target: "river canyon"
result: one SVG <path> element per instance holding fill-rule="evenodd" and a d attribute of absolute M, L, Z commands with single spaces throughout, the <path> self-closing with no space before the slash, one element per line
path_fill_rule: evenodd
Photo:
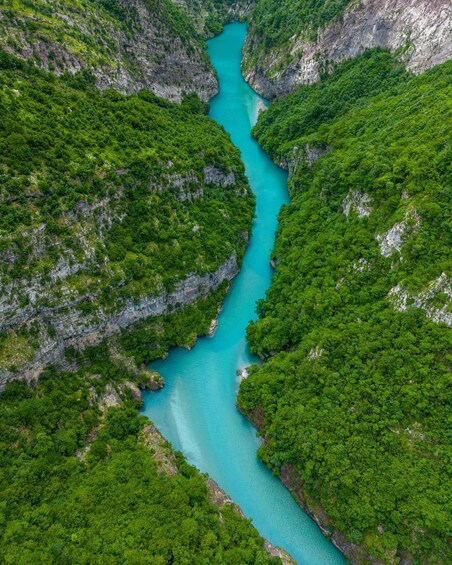
<path fill-rule="evenodd" d="M 268 259 L 274 242 L 278 213 L 281 207 L 288 202 L 287 175 L 268 158 L 251 136 L 251 130 L 265 101 L 251 89 L 241 76 L 240 68 L 242 47 L 246 36 L 246 24 L 235 23 L 227 26 L 222 34 L 208 42 L 208 52 L 219 78 L 220 92 L 211 102 L 210 115 L 230 133 L 233 143 L 240 149 L 250 184 L 256 197 L 256 215 L 253 225 L 253 233 L 240 273 L 234 281 L 223 306 L 215 336 L 199 339 L 193 350 L 174 349 L 166 360 L 153 363 L 152 367 L 164 375 L 166 386 L 161 392 L 145 394 L 143 413 L 150 418 L 176 449 L 183 452 L 188 461 L 213 478 L 241 508 L 263 537 L 288 551 L 300 565 L 340 565 L 346 562 L 344 557 L 322 534 L 318 527 L 299 507 L 283 485 L 258 458 L 256 452 L 261 442 L 254 428 L 238 411 L 235 405 L 238 383 L 236 371 L 258 361 L 248 350 L 245 334 L 249 321 L 256 318 L 256 301 L 264 297 L 273 273 Z"/>

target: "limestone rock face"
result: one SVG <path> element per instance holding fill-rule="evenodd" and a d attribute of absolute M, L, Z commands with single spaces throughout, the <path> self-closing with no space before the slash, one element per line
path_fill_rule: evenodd
<path fill-rule="evenodd" d="M 430 319 L 438 323 L 443 323 L 452 328 L 452 315 L 451 311 L 452 297 L 452 280 L 444 271 L 438 278 L 430 282 L 428 286 L 420 292 L 416 294 L 410 294 L 404 289 L 402 285 L 397 285 L 391 289 L 388 295 L 397 311 L 404 312 L 410 306 L 422 309 Z M 438 299 L 440 295 L 442 298 L 442 302 L 438 304 Z"/>
<path fill-rule="evenodd" d="M 141 392 L 139 388 L 135 383 L 131 382 L 125 382 L 123 388 L 135 401 L 142 401 Z"/>
<path fill-rule="evenodd" d="M 295 174 L 301 166 L 305 165 L 309 168 L 312 168 L 319 159 L 334 149 L 330 146 L 322 147 L 316 147 L 307 143 L 306 145 L 301 147 L 295 146 L 287 157 L 282 159 L 278 165 L 289 173 L 289 178 Z M 289 185 L 289 191 L 290 189 L 290 183 Z"/>
<path fill-rule="evenodd" d="M 97 79 L 97 86 L 103 90 L 113 88 L 125 94 L 133 93 L 146 88 L 158 95 L 173 101 L 180 101 L 184 92 L 195 92 L 206 102 L 219 91 L 217 81 L 204 50 L 201 34 L 197 33 L 189 17 L 179 8 L 158 0 L 150 3 L 145 0 L 119 0 L 117 9 L 121 14 L 116 15 L 102 6 L 91 3 L 65 7 L 60 3 L 49 1 L 48 8 L 52 20 L 38 11 L 15 12 L 14 19 L 0 13 L 0 48 L 26 59 L 32 59 L 41 67 L 59 74 L 66 72 L 73 74 L 88 68 Z"/>
<path fill-rule="evenodd" d="M 354 190 L 350 190 L 346 197 L 342 202 L 342 206 L 344 214 L 348 217 L 352 211 L 356 213 L 360 219 L 370 215 L 372 209 L 370 205 L 371 203 L 371 199 L 368 194 L 358 191 Z"/>
<path fill-rule="evenodd" d="M 157 371 L 149 369 L 147 367 L 140 370 L 138 374 L 138 382 L 140 391 L 143 390 L 150 390 L 154 392 L 161 390 L 164 386 L 164 380 L 162 376 Z M 141 397 L 141 391 L 140 393 L 140 399 Z"/>
<path fill-rule="evenodd" d="M 277 546 L 272 545 L 267 539 L 264 543 L 264 548 L 271 556 L 279 558 L 282 564 L 283 565 L 296 565 L 296 561 L 282 548 Z"/>
<path fill-rule="evenodd" d="M 319 80 L 322 72 L 330 70 L 334 64 L 356 57 L 369 48 L 388 48 L 394 52 L 399 52 L 401 59 L 412 72 L 420 73 L 451 58 L 452 54 L 452 6 L 449 0 L 363 0 L 352 3 L 342 16 L 320 31 L 316 41 L 310 41 L 302 34 L 292 37 L 289 45 L 274 51 L 262 50 L 262 39 L 254 34 L 251 28 L 245 47 L 245 59 L 244 68 L 247 81 L 261 94 L 268 97 L 278 96 L 293 90 L 299 85 L 315 83 Z M 250 69 L 247 63 L 253 51 L 260 48 L 262 54 Z M 279 64 L 282 69 L 276 71 Z M 286 64 L 288 57 L 291 63 Z"/>
<path fill-rule="evenodd" d="M 99 400 L 99 405 L 102 411 L 108 410 L 108 408 L 119 406 L 123 402 L 119 394 L 111 384 L 107 384 L 105 390 L 105 391 L 102 395 Z"/>
<path fill-rule="evenodd" d="M 138 300 L 126 300 L 115 312 L 111 313 L 99 309 L 89 318 L 79 310 L 65 307 L 43 308 L 38 311 L 31 311 L 26 308 L 17 314 L 16 324 L 20 318 L 23 323 L 32 323 L 38 326 L 41 333 L 39 344 L 32 357 L 21 366 L 20 375 L 8 369 L 0 370 L 0 389 L 9 381 L 19 377 L 29 381 L 37 377 L 46 365 L 58 363 L 64 368 L 66 364 L 64 357 L 64 349 L 69 346 L 79 349 L 99 344 L 103 339 L 117 334 L 122 330 L 141 320 L 151 317 L 156 317 L 207 297 L 211 292 L 218 289 L 223 281 L 231 281 L 237 274 L 239 269 L 235 250 L 230 258 L 214 272 L 204 275 L 190 275 L 176 286 L 173 291 L 155 296 L 145 296 Z M 0 325 L 0 330 L 7 329 L 8 325 L 4 326 Z M 47 332 L 49 327 L 53 328 L 51 335 Z"/>
<path fill-rule="evenodd" d="M 213 166 L 209 166 L 204 168 L 203 172 L 204 174 L 204 183 L 207 185 L 211 184 L 225 188 L 232 185 L 236 184 L 234 172 L 224 173 L 217 168 Z"/>
<path fill-rule="evenodd" d="M 403 244 L 408 238 L 410 234 L 417 230 L 420 224 L 421 219 L 413 208 L 406 215 L 403 221 L 394 225 L 390 230 L 382 234 L 377 234 L 376 238 L 380 246 L 381 254 L 384 257 L 389 257 L 395 252 L 400 253 L 402 249 Z"/>

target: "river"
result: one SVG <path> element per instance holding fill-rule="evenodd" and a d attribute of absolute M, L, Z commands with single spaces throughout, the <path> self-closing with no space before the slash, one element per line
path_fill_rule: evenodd
<path fill-rule="evenodd" d="M 193 350 L 173 349 L 167 360 L 153 363 L 153 367 L 164 376 L 166 385 L 160 393 L 145 393 L 143 411 L 175 448 L 183 452 L 188 461 L 213 478 L 243 510 L 263 537 L 287 550 L 301 565 L 343 565 L 346 561 L 340 552 L 326 539 L 313 521 L 300 509 L 284 486 L 255 455 L 260 442 L 252 425 L 237 411 L 235 404 L 238 385 L 236 370 L 256 361 L 248 350 L 245 338 L 246 327 L 251 319 L 256 319 L 255 306 L 257 300 L 264 297 L 271 280 L 269 258 L 274 242 L 278 211 L 288 200 L 286 173 L 273 164 L 251 137 L 250 131 L 256 120 L 260 97 L 247 85 L 240 73 L 241 51 L 246 35 L 246 25 L 237 23 L 226 26 L 222 34 L 208 42 L 208 52 L 220 80 L 220 92 L 211 102 L 210 115 L 229 132 L 235 145 L 240 149 L 249 181 L 257 200 L 253 234 L 239 275 L 234 281 L 225 302 L 214 337 L 199 339 Z"/>

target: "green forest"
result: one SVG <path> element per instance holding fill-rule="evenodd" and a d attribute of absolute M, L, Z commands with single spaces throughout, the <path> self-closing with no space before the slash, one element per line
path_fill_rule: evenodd
<path fill-rule="evenodd" d="M 417 77 L 402 71 L 388 52 L 375 50 L 345 64 L 314 86 L 305 86 L 273 104 L 260 118 L 254 132 L 258 141 L 276 162 L 289 165 L 292 202 L 283 209 L 273 257 L 277 265 L 271 289 L 258 305 L 259 320 L 247 328 L 251 350 L 265 360 L 241 386 L 237 404 L 258 425 L 265 442 L 258 453 L 276 474 L 287 468 L 296 470 L 308 499 L 318 501 L 317 511 L 328 516 L 331 532 L 337 527 L 351 541 L 360 544 L 368 554 L 389 564 L 404 556 L 414 563 L 449 563 L 452 559 L 450 540 L 450 406 L 451 334 L 446 324 L 450 319 L 451 223 L 451 189 L 452 64 L 447 62 Z"/>
<path fill-rule="evenodd" d="M 65 372 L 49 366 L 32 385 L 19 381 L 10 382 L 0 396 L 0 561 L 4 563 L 126 563 L 161 565 L 169 563 L 188 564 L 223 563 L 233 565 L 237 563 L 260 564 L 279 563 L 263 549 L 263 540 L 248 520 L 243 517 L 234 505 L 214 505 L 204 477 L 184 460 L 182 454 L 173 452 L 169 443 L 151 429 L 149 420 L 138 413 L 141 403 L 138 389 L 157 381 L 153 373 L 142 368 L 144 363 L 158 357 L 165 357 L 172 346 L 192 347 L 197 335 L 205 335 L 225 293 L 224 287 L 207 298 L 176 313 L 147 320 L 95 347 L 81 351 L 66 349 L 66 359 L 77 364 L 78 370 Z"/>
<path fill-rule="evenodd" d="M 0 561 L 7 564 L 92 563 L 124 563 L 162 565 L 169 563 L 188 564 L 222 563 L 234 565 L 238 563 L 263 564 L 280 561 L 270 557 L 262 548 L 263 541 L 251 524 L 230 505 L 218 508 L 211 501 L 205 479 L 162 439 L 149 434 L 149 419 L 138 414 L 139 401 L 133 398 L 124 382 L 137 379 L 124 368 L 112 362 L 102 349 L 86 352 L 87 364 L 76 372 L 64 373 L 48 368 L 33 389 L 22 382 L 11 383 L 3 393 L 0 405 L 0 487 L 2 494 L 0 506 Z M 110 408 L 102 401 L 107 386 L 117 394 L 119 404 Z"/>

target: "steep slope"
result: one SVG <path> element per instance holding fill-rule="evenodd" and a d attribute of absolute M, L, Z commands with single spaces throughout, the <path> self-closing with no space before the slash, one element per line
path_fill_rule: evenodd
<path fill-rule="evenodd" d="M 450 477 L 447 462 L 452 454 L 447 422 L 451 415 L 448 384 L 451 356 L 451 189 L 452 63 L 446 63 L 416 77 L 396 67 L 388 52 L 373 51 L 343 65 L 333 75 L 278 101 L 261 115 L 254 134 L 276 161 L 289 168 L 292 201 L 283 211 L 273 259 L 277 268 L 267 299 L 258 305 L 259 321 L 249 327 L 250 348 L 266 360 L 262 368 L 254 368 L 240 387 L 239 406 L 259 428 L 265 442 L 259 454 L 355 563 L 431 563 L 450 563 Z"/>
<path fill-rule="evenodd" d="M 37 375 L 46 363 L 60 361 L 65 347 L 91 345 L 146 317 L 160 315 L 207 295 L 235 275 L 246 244 L 253 211 L 253 202 L 238 151 L 232 146 L 227 135 L 204 114 L 204 104 L 193 96 L 185 98 L 181 106 L 165 102 L 146 90 L 127 98 L 116 92 L 101 93 L 86 83 L 85 75 L 59 79 L 4 53 L 0 60 L 0 112 L 5 117 L 0 126 L 1 199 L 0 230 L 0 329 L 3 333 L 0 354 L 1 383 L 18 375 L 29 378 Z"/>
<path fill-rule="evenodd" d="M 419 73 L 452 57 L 452 6 L 447 0 L 316 0 L 260 0 L 250 16 L 250 31 L 245 48 L 243 69 L 247 79 L 257 91 L 269 97 L 286 93 L 303 84 L 308 84 L 318 81 L 324 72 L 330 72 L 339 62 L 356 57 L 369 48 L 388 48 L 399 56 L 409 70 Z"/>
<path fill-rule="evenodd" d="M 186 12 L 170 0 L 79 0 L 73 3 L 62 0 L 43 1 L 39 0 L 8 0 L 0 5 L 0 46 L 8 52 L 33 61 L 39 66 L 59 74 L 87 69 L 94 74 L 101 89 L 114 88 L 123 93 L 136 92 L 143 88 L 148 88 L 158 95 L 179 102 L 184 92 L 195 91 L 203 100 L 207 100 L 217 92 L 217 83 L 206 55 L 203 41 Z"/>

